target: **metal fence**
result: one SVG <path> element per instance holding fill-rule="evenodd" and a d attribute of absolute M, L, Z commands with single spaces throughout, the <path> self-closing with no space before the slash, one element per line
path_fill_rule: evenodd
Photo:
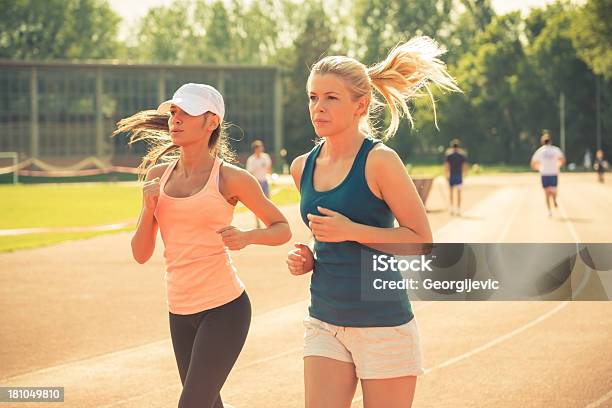
<path fill-rule="evenodd" d="M 226 119 L 236 125 L 229 130 L 233 146 L 239 153 L 248 153 L 253 139 L 261 139 L 278 161 L 283 146 L 282 123 L 282 94 L 279 68 L 274 67 L 213 65 L 184 66 L 166 65 L 133 65 L 105 63 L 37 62 L 0 60 L 0 151 L 14 151 L 19 153 L 21 160 L 28 158 L 47 159 L 58 162 L 68 162 L 90 156 L 112 161 L 134 162 L 146 149 L 142 143 L 128 147 L 125 136 L 114 139 L 110 137 L 117 121 L 138 111 L 156 108 L 161 101 L 169 99 L 179 86 L 188 82 L 206 83 L 214 86 L 223 94 L 226 105 Z"/>

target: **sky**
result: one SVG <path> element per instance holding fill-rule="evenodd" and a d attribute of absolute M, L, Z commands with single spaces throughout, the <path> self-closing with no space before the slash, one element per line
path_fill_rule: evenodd
<path fill-rule="evenodd" d="M 154 6 L 171 4 L 173 0 L 108 0 L 111 6 L 123 19 L 123 23 L 120 32 L 120 38 L 125 40 L 128 35 L 130 26 L 136 22 L 140 17 L 144 16 L 149 8 Z M 492 0 L 493 7 L 498 14 L 504 14 L 511 11 L 518 10 L 526 13 L 532 7 L 538 7 L 555 1 L 553 0 Z"/>

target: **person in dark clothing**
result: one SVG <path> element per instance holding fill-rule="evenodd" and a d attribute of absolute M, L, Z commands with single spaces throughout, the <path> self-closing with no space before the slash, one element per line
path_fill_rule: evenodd
<path fill-rule="evenodd" d="M 598 176 L 598 180 L 600 183 L 604 183 L 604 175 L 607 170 L 609 166 L 608 162 L 604 159 L 604 155 L 603 150 L 599 149 L 598 149 L 596 153 L 596 156 L 594 164 L 594 168 L 597 172 Z"/>
<path fill-rule="evenodd" d="M 463 179 L 467 172 L 467 159 L 465 153 L 459 148 L 460 142 L 458 139 L 453 139 L 450 143 L 451 149 L 448 150 L 445 159 L 445 176 L 449 182 L 450 190 L 451 215 L 461 215 L 461 190 L 463 182 Z M 456 194 L 456 207 L 454 197 Z"/>

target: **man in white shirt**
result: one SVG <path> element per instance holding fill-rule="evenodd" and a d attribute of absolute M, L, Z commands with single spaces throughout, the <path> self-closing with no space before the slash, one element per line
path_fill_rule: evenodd
<path fill-rule="evenodd" d="M 557 193 L 558 177 L 560 169 L 565 163 L 565 158 L 563 152 L 556 146 L 552 145 L 551 136 L 548 131 L 544 131 L 540 141 L 542 145 L 534 154 L 531 159 L 531 167 L 539 172 L 541 176 L 541 180 L 545 195 L 545 198 L 549 216 L 552 216 L 550 201 L 552 199 L 554 206 L 557 207 Z"/>
<path fill-rule="evenodd" d="M 260 140 L 255 140 L 251 145 L 253 151 L 252 155 L 248 157 L 246 164 L 246 168 L 258 181 L 266 197 L 270 198 L 270 191 L 268 181 L 268 175 L 271 174 L 272 166 L 272 162 L 270 156 L 264 152 L 264 143 Z M 256 217 L 256 224 L 259 228 L 259 221 Z"/>

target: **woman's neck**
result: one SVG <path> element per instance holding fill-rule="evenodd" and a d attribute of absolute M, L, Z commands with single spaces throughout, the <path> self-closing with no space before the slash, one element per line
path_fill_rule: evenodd
<path fill-rule="evenodd" d="M 198 144 L 196 145 L 184 146 L 179 150 L 181 151 L 178 169 L 188 177 L 192 174 L 201 173 L 211 168 L 215 158 L 209 152 L 208 146 Z"/>
<path fill-rule="evenodd" d="M 337 134 L 331 137 L 326 137 L 325 139 L 323 156 L 333 161 L 349 157 L 354 157 L 359 150 L 366 136 L 361 132 L 352 130 L 352 131 Z"/>

